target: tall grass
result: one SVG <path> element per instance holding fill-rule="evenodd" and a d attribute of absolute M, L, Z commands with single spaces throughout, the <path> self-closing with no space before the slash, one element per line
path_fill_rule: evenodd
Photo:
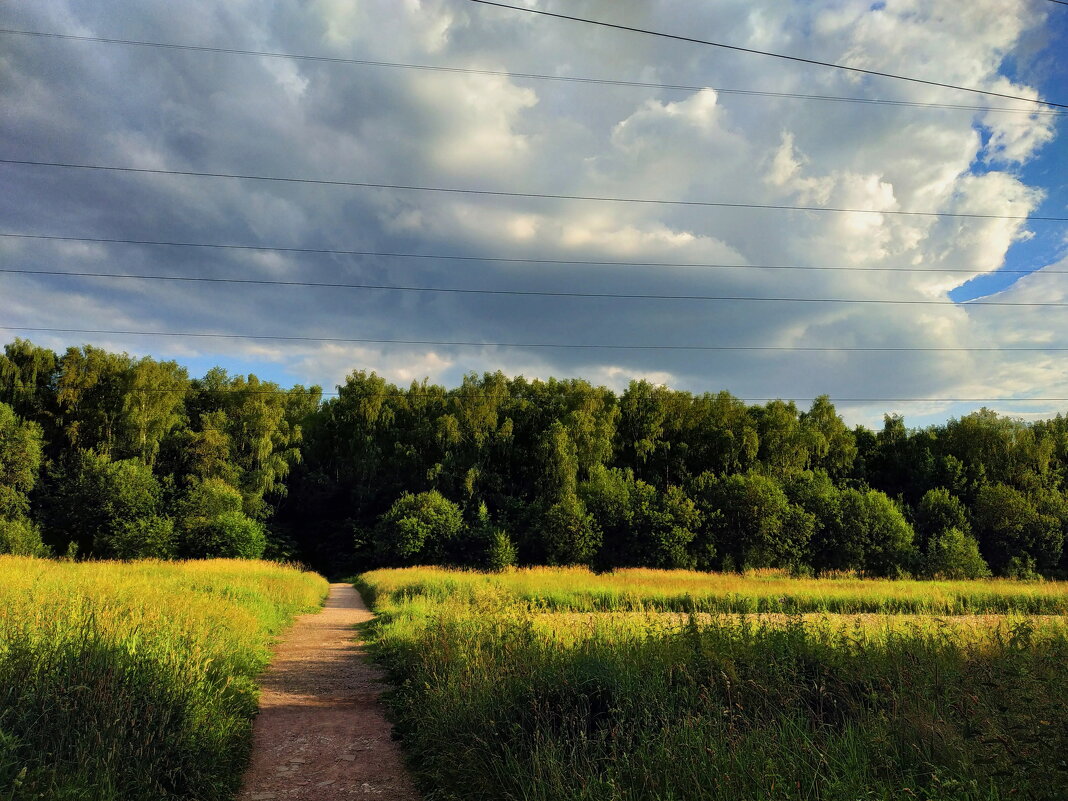
<path fill-rule="evenodd" d="M 260 562 L 219 560 L 198 562 L 64 563 L 28 558 L 0 557 L 0 796 L 1 800 L 109 801 L 181 799 L 208 801 L 233 797 L 246 759 L 257 693 L 253 679 L 266 663 L 270 641 L 299 612 L 315 609 L 328 589 L 323 578 L 291 568 Z"/>
<path fill-rule="evenodd" d="M 968 626 L 923 615 L 855 619 L 826 616 L 714 616 L 646 614 L 596 615 L 546 614 L 530 600 L 539 574 L 550 587 L 563 576 L 585 580 L 585 573 L 536 570 L 519 577 L 512 592 L 507 579 L 436 571 L 374 571 L 358 582 L 376 600 L 375 649 L 396 684 L 389 701 L 404 744 L 429 798 L 541 801 L 705 801 L 905 799 L 972 801 L 1018 798 L 1048 800 L 1068 798 L 1068 626 L 1064 621 L 1013 615 Z M 434 591 L 421 595 L 413 587 L 414 573 Z M 1012 595 L 1009 585 L 993 584 L 983 590 Z M 455 593 L 440 592 L 441 582 L 454 582 Z M 673 574 L 662 574 L 669 598 Z"/>
<path fill-rule="evenodd" d="M 991 614 L 1068 615 L 1068 582 L 1029 583 L 1007 580 L 965 581 L 903 581 L 849 578 L 833 579 L 800 579 L 772 573 L 748 575 L 641 569 L 628 569 L 597 575 L 584 568 L 532 568 L 497 574 L 418 568 L 376 571 L 366 574 L 365 589 L 394 599 L 411 598 L 444 599 L 499 592 L 526 604 L 549 611 L 649 611 L 755 613 L 820 613 L 843 614 L 878 613 L 946 615 Z"/>

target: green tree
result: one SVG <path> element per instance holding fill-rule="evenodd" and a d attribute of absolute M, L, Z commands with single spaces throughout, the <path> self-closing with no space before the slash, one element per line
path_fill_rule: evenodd
<path fill-rule="evenodd" d="M 493 524 L 486 503 L 480 503 L 476 511 L 475 518 L 468 528 L 467 536 L 463 538 L 460 545 L 458 562 L 493 572 L 500 572 L 516 564 L 518 554 L 515 546 L 507 532 L 502 528 Z"/>
<path fill-rule="evenodd" d="M 1045 572 L 1053 569 L 1060 559 L 1064 538 L 1059 521 L 1050 515 L 1042 514 L 1023 493 L 1005 484 L 997 483 L 984 485 L 978 492 L 972 511 L 972 526 L 984 557 L 995 572 L 1004 575 L 1013 560 L 1017 562 L 1029 561 L 1036 565 L 1038 570 Z"/>
<path fill-rule="evenodd" d="M 185 555 L 194 558 L 224 558 L 259 559 L 263 554 L 267 543 L 266 532 L 263 524 L 238 511 L 228 511 L 214 517 L 197 522 L 187 533 L 182 547 Z"/>
<path fill-rule="evenodd" d="M 949 580 L 985 578 L 991 575 L 991 571 L 979 551 L 978 543 L 974 537 L 955 527 L 951 527 L 940 531 L 929 538 L 923 563 L 924 573 L 932 578 Z"/>
<path fill-rule="evenodd" d="M 450 544 L 463 530 L 463 520 L 460 508 L 436 491 L 432 491 L 415 494 L 404 492 L 378 522 L 375 544 L 380 560 L 387 564 L 437 563 L 443 559 Z"/>
<path fill-rule="evenodd" d="M 153 465 L 159 452 L 162 439 L 182 421 L 184 407 L 184 399 L 189 383 L 186 370 L 173 361 L 161 362 L 145 357 L 129 366 L 123 402 L 123 440 L 120 444 L 123 455 L 140 457 L 149 466 Z"/>
<path fill-rule="evenodd" d="M 201 421 L 191 443 L 202 450 L 200 478 L 215 476 L 235 485 L 242 492 L 245 513 L 259 520 L 268 517 L 272 511 L 266 496 L 284 496 L 286 489 L 285 479 L 293 465 L 302 459 L 300 444 L 308 407 L 317 402 L 320 390 L 295 387 L 287 392 L 272 382 L 261 382 L 255 375 L 230 377 L 225 371 L 215 367 L 202 379 L 193 382 L 186 403 L 191 419 Z"/>
<path fill-rule="evenodd" d="M 600 561 L 607 566 L 643 566 L 663 568 L 684 568 L 696 566 L 696 559 L 691 548 L 701 524 L 701 516 L 693 500 L 679 487 L 669 486 L 663 493 L 650 484 L 636 479 L 631 471 L 600 467 L 592 472 L 590 479 L 581 485 L 580 496 L 604 537 Z"/>
<path fill-rule="evenodd" d="M 713 541 L 726 569 L 773 567 L 795 567 L 803 563 L 815 525 L 815 517 L 789 501 L 781 485 L 772 477 L 752 472 L 715 478 L 706 475 L 696 482 L 694 490 L 699 508 L 711 523 Z"/>
<path fill-rule="evenodd" d="M 912 569 L 915 562 L 914 531 L 897 505 L 885 494 L 877 490 L 861 491 L 846 488 L 840 495 L 843 529 L 847 538 L 843 546 L 849 555 L 849 563 L 843 566 L 860 570 L 869 575 L 891 577 L 901 575 Z"/>
<path fill-rule="evenodd" d="M 80 348 L 69 348 L 58 362 L 59 371 L 56 383 L 56 399 L 58 407 L 58 426 L 69 448 L 88 450 L 110 458 L 124 432 L 123 422 L 126 392 L 133 360 L 126 354 L 115 354 L 87 345 Z"/>
<path fill-rule="evenodd" d="M 50 555 L 51 551 L 43 542 L 39 528 L 31 521 L 25 517 L 13 518 L 0 518 L 0 555 L 7 554 L 23 556 L 32 556 L 45 557 Z"/>
<path fill-rule="evenodd" d="M 550 504 L 566 497 L 574 497 L 577 491 L 578 471 L 578 462 L 577 449 L 561 421 L 555 421 L 543 437 L 539 450 L 543 469 L 540 489 L 542 497 Z"/>
<path fill-rule="evenodd" d="M 666 387 L 657 386 L 644 380 L 631 382 L 619 401 L 620 414 L 617 434 L 622 465 L 631 468 L 638 477 L 656 478 L 655 464 L 670 446 L 664 437 L 669 410 L 668 404 L 670 392 Z"/>
<path fill-rule="evenodd" d="M 81 554 L 111 555 L 114 539 L 125 524 L 156 516 L 160 511 L 162 496 L 160 484 L 149 468 L 138 459 L 113 461 L 105 455 L 79 450 L 69 454 L 47 471 L 47 485 L 43 502 L 46 533 L 61 553 L 73 541 Z"/>
<path fill-rule="evenodd" d="M 9 405 L 0 402 L 0 519 L 14 519 L 26 516 L 29 511 L 28 495 L 36 483 L 42 460 L 42 434 L 40 426 L 33 422 L 25 422 L 19 419 Z"/>
<path fill-rule="evenodd" d="M 150 558 L 161 559 L 171 559 L 177 554 L 177 541 L 172 518 L 152 515 L 118 523 L 114 528 L 107 540 L 107 551 L 103 555 L 125 560 Z"/>
<path fill-rule="evenodd" d="M 774 400 L 755 411 L 759 440 L 758 459 L 768 472 L 780 478 L 795 474 L 805 469 L 810 459 L 809 448 L 811 436 L 802 426 L 798 410 L 793 402 Z"/>
<path fill-rule="evenodd" d="M 928 491 L 922 498 L 915 511 L 915 525 L 920 547 L 926 550 L 927 543 L 934 537 L 950 529 L 956 529 L 965 534 L 970 534 L 967 509 L 961 500 L 950 493 L 947 489 L 939 487 Z"/>
<path fill-rule="evenodd" d="M 188 487 L 178 504 L 178 510 L 181 518 L 191 523 L 201 520 L 207 520 L 229 512 L 241 512 L 243 503 L 241 493 L 236 488 L 219 478 L 211 477 L 194 480 Z"/>
<path fill-rule="evenodd" d="M 690 459 L 687 472 L 695 477 L 708 469 L 720 474 L 746 472 L 754 466 L 759 448 L 759 437 L 754 419 L 745 403 L 727 392 L 721 392 L 714 395 L 706 394 L 696 397 L 693 403 L 690 427 L 687 432 Z"/>
<path fill-rule="evenodd" d="M 810 541 L 808 564 L 817 571 L 848 569 L 859 563 L 861 557 L 853 553 L 851 534 L 845 527 L 842 514 L 841 491 L 824 471 L 807 471 L 789 478 L 784 487 L 789 500 L 813 516 L 813 535 Z"/>
<path fill-rule="evenodd" d="M 602 535 L 595 522 L 579 498 L 573 494 L 564 496 L 546 508 L 540 518 L 540 537 L 548 565 L 561 565 L 590 564 L 602 545 Z"/>
<path fill-rule="evenodd" d="M 51 421 L 55 414 L 55 383 L 57 375 L 57 356 L 53 351 L 37 346 L 26 340 L 17 338 L 5 346 L 4 353 L 0 358 L 0 403 L 9 404 L 20 417 L 38 422 L 43 425 Z"/>
<path fill-rule="evenodd" d="M 854 435 L 837 413 L 828 396 L 823 394 L 814 400 L 809 411 L 800 415 L 800 423 L 807 446 L 810 467 L 815 470 L 823 470 L 833 477 L 843 477 L 851 470 L 857 454 L 857 447 Z"/>

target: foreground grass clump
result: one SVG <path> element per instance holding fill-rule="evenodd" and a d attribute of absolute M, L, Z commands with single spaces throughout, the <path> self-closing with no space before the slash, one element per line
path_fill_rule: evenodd
<path fill-rule="evenodd" d="M 397 686 L 390 699 L 395 721 L 419 778 L 435 798 L 611 801 L 784 800 L 926 799 L 930 801 L 989 801 L 1013 798 L 1060 800 L 1068 796 L 1068 629 L 1063 620 L 1010 616 L 968 626 L 923 615 L 878 618 L 713 616 L 546 614 L 496 579 L 438 571 L 377 571 L 361 576 L 358 585 L 376 599 L 375 646 Z M 450 580 L 467 589 L 449 597 L 435 589 L 423 596 L 411 586 L 412 572 L 419 572 L 430 588 Z"/>
<path fill-rule="evenodd" d="M 314 610 L 326 595 L 328 585 L 322 577 L 275 564 L 247 561 L 62 563 L 30 558 L 0 557 L 0 799 L 74 801 L 189 799 L 208 801 L 232 797 L 247 757 L 251 720 L 257 704 L 254 677 L 266 663 L 270 641 L 298 612 Z"/>
<path fill-rule="evenodd" d="M 798 579 L 775 573 L 746 575 L 646 569 L 627 569 L 597 575 L 584 568 L 532 568 L 497 574 L 445 570 L 434 568 L 411 568 L 368 573 L 367 590 L 386 599 L 438 600 L 475 597 L 491 591 L 547 611 L 647 611 L 751 613 L 755 612 L 856 614 L 877 613 L 948 615 L 991 614 L 1068 615 L 1068 582 L 1027 583 L 1001 579 L 978 581 L 903 581 L 849 578 L 835 579 Z"/>

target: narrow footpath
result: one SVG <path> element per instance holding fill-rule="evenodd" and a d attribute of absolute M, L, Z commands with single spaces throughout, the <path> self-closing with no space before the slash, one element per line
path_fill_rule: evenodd
<path fill-rule="evenodd" d="M 325 801 L 370 797 L 400 801 L 418 801 L 419 796 L 404 767 L 398 747 L 391 737 L 391 726 L 385 718 L 378 698 L 383 688 L 381 672 L 371 664 L 353 626 L 373 618 L 356 589 L 346 584 L 332 584 L 324 610 L 300 617 L 278 646 L 271 664 L 261 679 L 260 710 L 255 722 L 251 765 L 244 777 L 239 801 L 282 801 L 290 799 Z"/>

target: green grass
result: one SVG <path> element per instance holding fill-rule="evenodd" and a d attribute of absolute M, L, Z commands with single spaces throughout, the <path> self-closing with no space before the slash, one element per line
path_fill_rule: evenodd
<path fill-rule="evenodd" d="M 580 571 L 529 571 L 494 577 L 427 569 L 365 573 L 356 583 L 373 598 L 380 615 L 372 630 L 373 643 L 395 686 L 389 698 L 398 732 L 428 799 L 520 799 L 528 801 L 821 799 L 922 799 L 946 801 L 1068 798 L 1068 625 L 1062 620 L 1010 616 L 965 624 L 921 614 L 864 618 L 663 615 L 664 598 L 694 597 L 693 584 L 766 598 L 768 582 L 801 600 L 836 598 L 852 612 L 866 596 L 897 612 L 902 598 L 912 599 L 910 609 L 939 608 L 951 597 L 976 602 L 1029 605 L 1038 596 L 1053 609 L 1064 587 L 1005 583 L 893 585 L 885 582 L 819 582 L 628 571 L 620 576 L 593 577 Z M 649 612 L 611 615 L 545 614 L 544 608 L 587 610 L 591 600 L 623 612 L 639 606 Z M 933 599 L 924 603 L 918 592 L 929 586 Z"/>
<path fill-rule="evenodd" d="M 297 613 L 318 607 L 328 588 L 322 577 L 274 564 L 243 561 L 96 563 L 74 564 L 27 558 L 0 557 L 0 801 L 131 801 L 168 799 L 227 800 L 236 791 L 247 756 L 257 694 L 254 678 L 267 662 L 269 644 Z"/>

